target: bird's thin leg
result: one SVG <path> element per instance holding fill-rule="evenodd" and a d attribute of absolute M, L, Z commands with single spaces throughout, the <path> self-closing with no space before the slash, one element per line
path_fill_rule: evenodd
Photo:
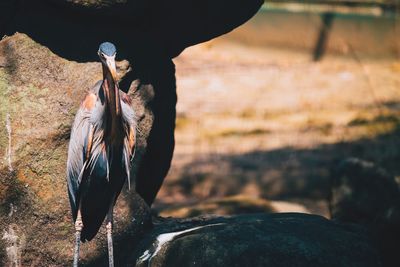
<path fill-rule="evenodd" d="M 83 226 L 82 219 L 81 215 L 80 208 L 78 209 L 77 218 L 75 222 L 76 238 L 75 243 L 74 258 L 73 263 L 73 267 L 77 267 L 78 266 L 79 256 L 80 241 L 81 233 Z"/>
<path fill-rule="evenodd" d="M 111 205 L 108 212 L 106 220 L 107 239 L 108 243 L 108 247 L 109 263 L 109 267 L 114 267 L 113 247 L 112 233 L 113 221 L 113 205 Z"/>

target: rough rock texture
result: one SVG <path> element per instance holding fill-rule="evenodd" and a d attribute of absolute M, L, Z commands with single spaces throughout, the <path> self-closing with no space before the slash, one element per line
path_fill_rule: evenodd
<path fill-rule="evenodd" d="M 272 266 L 276 267 L 297 266 L 302 267 L 339 266 L 354 267 L 381 266 L 378 254 L 362 227 L 336 223 L 319 216 L 296 213 L 279 213 L 277 214 L 259 214 L 236 216 L 224 218 L 208 218 L 177 221 L 172 219 L 165 220 L 156 225 L 152 231 L 139 245 L 126 265 L 147 266 Z"/>
<path fill-rule="evenodd" d="M 101 77 L 101 66 L 97 63 L 80 64 L 63 59 L 53 54 L 46 48 L 36 43 L 24 34 L 17 34 L 0 41 L 0 115 L 1 121 L 0 158 L 2 159 L 0 167 L 0 224 L 1 234 L 8 237 L 2 239 L 3 247 L 15 252 L 3 256 L 3 263 L 16 259 L 24 265 L 37 264 L 44 266 L 52 264 L 61 265 L 72 255 L 72 235 L 73 229 L 67 197 L 65 175 L 67 148 L 71 124 L 78 105 L 86 91 Z M 138 159 L 143 155 L 152 120 L 152 116 L 147 104 L 153 95 L 151 86 L 137 82 L 131 93 L 134 100 L 139 123 L 140 132 L 138 144 Z M 117 232 L 131 224 L 131 218 L 133 210 L 138 223 L 144 222 L 149 218 L 146 206 L 133 191 L 124 190 L 117 208 Z M 92 258 L 99 251 L 94 243 L 87 251 L 87 256 Z M 123 75 L 126 71 L 124 62 L 119 62 L 119 72 Z M 14 243 L 14 239 L 24 241 Z M 98 240 L 102 238 L 101 233 Z"/>
<path fill-rule="evenodd" d="M 354 158 L 350 158 L 341 162 L 334 170 L 332 174 L 332 190 L 330 204 L 331 216 L 337 220 L 363 224 L 367 224 L 373 221 L 399 223 L 400 227 L 400 187 L 396 182 L 394 177 L 381 168 L 377 167 L 374 163 Z"/>
<path fill-rule="evenodd" d="M 331 215 L 333 219 L 338 221 L 356 223 L 365 226 L 379 248 L 385 266 L 400 266 L 400 261 L 398 255 L 399 250 L 398 241 L 400 238 L 400 186 L 396 182 L 394 177 L 374 164 L 370 162 L 354 158 L 342 160 L 332 172 L 332 190 L 330 204 Z"/>

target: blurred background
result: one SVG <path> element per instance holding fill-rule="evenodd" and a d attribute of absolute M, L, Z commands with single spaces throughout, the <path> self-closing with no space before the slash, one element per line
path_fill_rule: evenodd
<path fill-rule="evenodd" d="M 400 2 L 395 0 L 331 0 L 319 1 L 306 0 L 302 1 L 268 1 L 253 19 L 243 26 L 224 36 L 186 50 L 175 60 L 177 76 L 178 99 L 176 130 L 176 147 L 171 169 L 158 195 L 154 208 L 162 216 L 189 217 L 207 213 L 230 214 L 263 211 L 294 211 L 316 213 L 329 218 L 328 200 L 330 189 L 330 172 L 337 162 L 350 156 L 374 162 L 398 178 L 400 174 L 400 49 Z"/>

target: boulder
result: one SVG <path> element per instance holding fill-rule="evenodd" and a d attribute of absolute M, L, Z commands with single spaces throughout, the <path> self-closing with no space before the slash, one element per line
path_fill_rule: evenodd
<path fill-rule="evenodd" d="M 353 267 L 382 266 L 378 252 L 362 227 L 334 222 L 319 216 L 296 213 L 277 213 L 275 214 L 258 214 L 213 218 L 207 217 L 185 220 L 165 219 L 155 224 L 154 228 L 145 236 L 132 252 L 132 256 L 121 266 L 175 266 L 271 266 L 278 267 L 297 266 L 301 267 L 340 266 Z"/>
<path fill-rule="evenodd" d="M 24 34 L 16 34 L 0 41 L 0 117 L 1 121 L 0 136 L 0 222 L 1 235 L 5 237 L 0 240 L 2 250 L 0 262 L 4 265 L 16 258 L 23 265 L 64 265 L 72 257 L 73 228 L 66 188 L 66 165 L 67 149 L 71 126 L 77 107 L 84 95 L 102 75 L 101 65 L 97 63 L 80 64 L 62 59 L 34 41 Z M 143 157 L 147 138 L 151 129 L 153 117 L 148 105 L 154 95 L 152 86 L 135 82 L 130 93 L 133 98 L 140 129 L 138 140 L 138 159 L 133 168 L 138 169 L 139 159 Z M 133 190 L 124 190 L 116 209 L 119 231 L 132 224 L 130 213 L 135 213 L 136 225 L 145 224 L 149 219 L 148 207 Z M 83 260 L 94 257 L 104 245 L 104 238 L 101 234 L 82 254 Z M 125 62 L 118 62 L 119 73 L 123 76 L 127 72 Z M 16 244 L 13 240 L 25 240 Z M 11 255 L 7 251 L 14 251 Z"/>
<path fill-rule="evenodd" d="M 349 158 L 342 161 L 333 169 L 331 177 L 332 183 L 332 190 L 330 200 L 330 207 L 331 217 L 335 220 L 350 223 L 356 223 L 365 227 L 379 249 L 383 259 L 384 266 L 400 266 L 400 261 L 398 257 L 398 241 L 400 238 L 400 188 L 393 176 L 383 169 L 370 162 L 355 158 Z"/>
<path fill-rule="evenodd" d="M 105 38 L 117 44 L 122 57 L 131 59 L 143 56 L 147 58 L 154 56 L 175 57 L 185 48 L 211 39 L 228 32 L 242 24 L 256 13 L 264 1 L 260 0 L 205 0 L 201 1 L 185 0 L 159 1 L 135 0 L 42 0 L 34 1 L 2 0 L 2 13 L 7 16 L 0 18 L 0 35 L 6 34 L 10 35 L 16 31 L 23 32 L 27 34 L 36 41 L 45 45 L 60 56 L 78 61 L 84 61 L 93 60 L 92 53 Z"/>

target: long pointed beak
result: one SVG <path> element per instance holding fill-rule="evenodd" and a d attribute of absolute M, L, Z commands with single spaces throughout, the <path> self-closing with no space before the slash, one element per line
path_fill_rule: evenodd
<path fill-rule="evenodd" d="M 114 81 L 115 82 L 117 82 L 117 74 L 115 61 L 114 57 L 110 57 L 106 59 L 106 63 L 111 74 Z"/>
<path fill-rule="evenodd" d="M 119 115 L 120 113 L 120 101 L 118 84 L 117 79 L 117 74 L 115 60 L 115 56 L 113 56 L 109 57 L 105 56 L 106 60 L 106 67 L 107 67 L 113 81 L 108 81 L 112 83 L 108 84 L 109 88 L 107 90 L 109 100 L 111 105 L 111 109 L 116 113 L 113 114 Z"/>

